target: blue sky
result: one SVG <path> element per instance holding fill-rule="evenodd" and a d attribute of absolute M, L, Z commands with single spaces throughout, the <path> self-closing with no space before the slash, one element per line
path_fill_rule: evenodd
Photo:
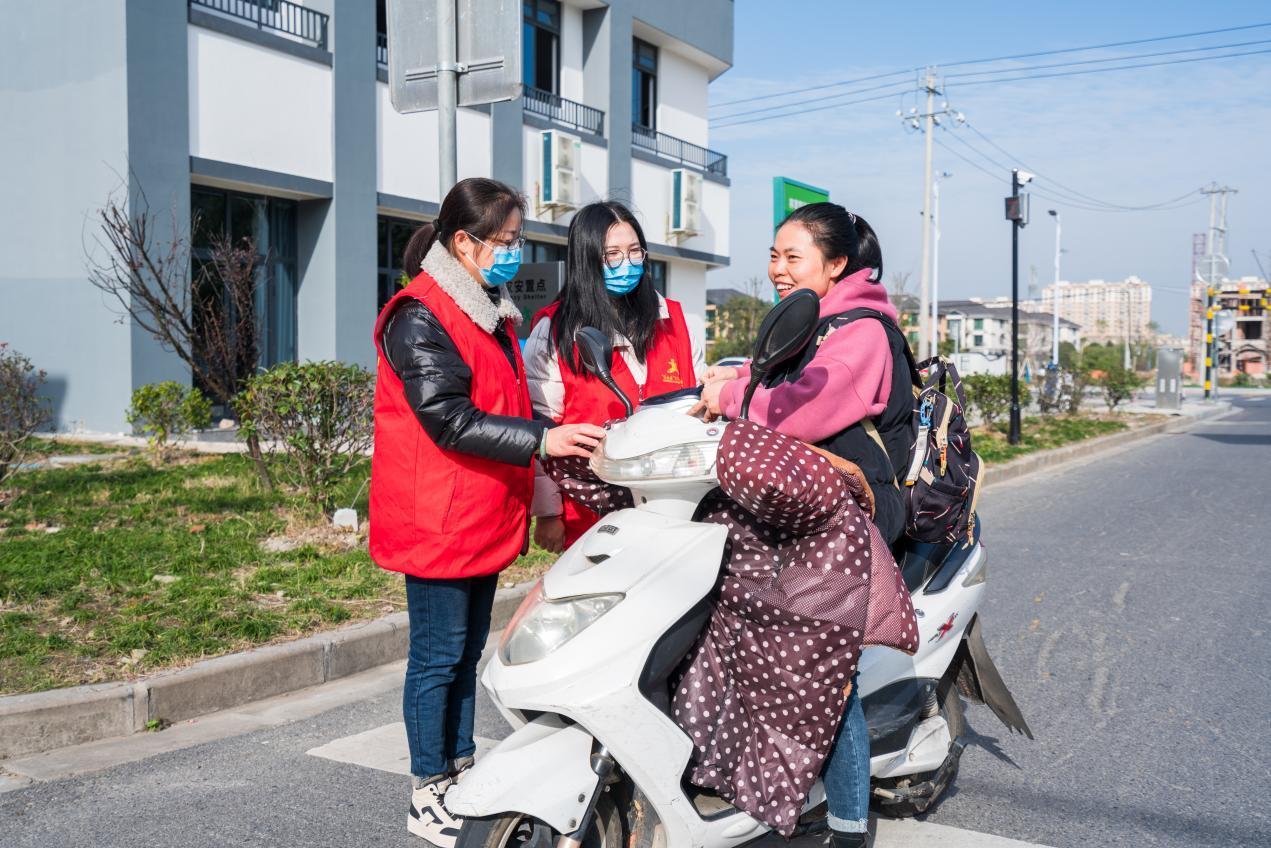
<path fill-rule="evenodd" d="M 1214 181 L 1239 189 L 1229 204 L 1229 253 L 1233 275 L 1258 273 L 1250 249 L 1257 249 L 1267 266 L 1271 247 L 1271 53 L 1234 59 L 982 86 L 959 85 L 950 77 L 944 98 L 985 136 L 1043 174 L 1036 188 L 1055 193 L 1054 181 L 1100 200 L 1132 206 L 1160 203 Z M 732 100 L 927 65 L 1271 22 L 1271 4 L 1264 2 L 1074 2 L 1042 4 L 989 2 L 875 4 L 736 0 L 734 67 L 711 85 L 712 117 L 891 82 L 895 78 L 729 106 L 715 106 Z M 915 104 L 912 94 L 740 126 L 711 128 L 711 147 L 728 155 L 732 184 L 731 267 L 709 274 L 709 287 L 732 287 L 751 276 L 766 278 L 766 249 L 771 239 L 771 177 L 780 174 L 830 189 L 832 198 L 867 218 L 881 235 L 887 273 L 912 272 L 910 289 L 916 292 L 921 261 L 922 135 L 904 131 L 894 112 Z M 1053 277 L 1054 225 L 1046 209 L 1057 208 L 1063 216 L 1063 279 L 1120 279 L 1133 273 L 1154 285 L 1153 318 L 1168 332 L 1184 332 L 1193 234 L 1206 228 L 1209 208 L 1203 200 L 1176 210 L 1145 212 L 1089 211 L 1064 202 L 1033 197 L 1032 224 L 1021 232 L 1021 296 L 1026 296 L 1032 267 L 1040 287 Z M 1003 218 L 1002 199 L 1009 191 L 1009 173 L 972 153 L 954 134 L 1005 164 L 1015 164 L 967 128 L 938 132 L 936 138 L 997 175 L 992 178 L 936 145 L 935 170 L 954 174 L 942 184 L 941 298 L 1010 294 L 1010 228 Z M 1000 68 L 1271 39 L 1271 27 L 1199 38 L 997 63 Z M 1271 43 L 1215 52 L 1271 49 Z M 949 68 L 949 74 L 988 66 Z"/>

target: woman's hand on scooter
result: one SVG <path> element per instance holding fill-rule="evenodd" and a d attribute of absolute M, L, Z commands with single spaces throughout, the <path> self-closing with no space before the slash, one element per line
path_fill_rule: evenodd
<path fill-rule="evenodd" d="M 534 542 L 549 553 L 562 553 L 564 549 L 565 530 L 562 518 L 558 516 L 541 516 L 535 519 Z"/>
<path fill-rule="evenodd" d="M 722 416 L 722 411 L 720 401 L 720 395 L 728 380 L 717 380 L 713 382 L 708 382 L 703 386 L 700 401 L 690 409 L 688 414 L 700 417 L 705 421 L 712 421 Z"/>
<path fill-rule="evenodd" d="M 571 456 L 588 457 L 605 435 L 605 431 L 601 426 L 585 423 L 560 425 L 547 430 L 546 449 L 548 455 L 552 457 L 562 457 Z"/>

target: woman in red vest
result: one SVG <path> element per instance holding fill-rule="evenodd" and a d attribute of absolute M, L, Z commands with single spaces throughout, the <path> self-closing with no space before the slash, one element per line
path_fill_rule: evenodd
<path fill-rule="evenodd" d="M 624 406 L 609 389 L 582 369 L 573 346 L 574 333 L 583 326 L 595 327 L 613 337 L 615 356 L 612 376 L 635 405 L 649 397 L 696 386 L 705 369 L 703 351 L 689 331 L 680 305 L 656 292 L 647 269 L 647 245 L 643 231 L 631 211 L 618 202 L 596 202 L 579 209 L 569 227 L 564 286 L 558 299 L 537 314 L 524 351 L 530 392 L 536 413 L 555 422 L 600 424 L 625 415 Z M 535 516 L 535 541 L 548 551 L 561 552 L 598 520 L 594 512 L 563 497 L 551 479 L 541 471 L 536 478 L 532 512 Z"/>
<path fill-rule="evenodd" d="M 498 573 L 527 549 L 534 456 L 587 456 L 604 431 L 587 423 L 553 427 L 533 419 L 524 367 L 513 328 L 521 316 L 502 288 L 519 268 L 525 200 L 516 190 L 490 179 L 468 179 L 457 184 L 444 199 L 435 222 L 419 229 L 407 245 L 404 267 L 422 272 L 387 304 L 377 320 L 373 338 L 379 354 L 374 412 L 375 438 L 370 491 L 370 555 L 380 567 L 405 574 L 410 633 L 403 706 L 414 783 L 407 830 L 439 848 L 454 848 L 460 822 L 443 805 L 445 789 L 472 760 L 476 665 L 487 637 Z"/>

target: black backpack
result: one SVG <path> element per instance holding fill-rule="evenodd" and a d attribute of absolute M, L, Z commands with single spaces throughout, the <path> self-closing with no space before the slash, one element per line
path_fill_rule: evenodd
<path fill-rule="evenodd" d="M 903 480 L 898 471 L 892 483 L 901 490 L 906 507 L 905 536 L 916 541 L 934 543 L 970 542 L 974 535 L 976 505 L 982 466 L 979 456 L 972 450 L 970 433 L 964 417 L 966 402 L 960 378 L 954 365 L 938 356 L 916 363 L 906 340 L 888 316 L 873 309 L 859 308 L 844 314 L 841 326 L 863 317 L 874 317 L 901 338 L 904 357 L 913 381 L 914 404 L 913 411 L 915 436 Z M 862 422 L 863 429 L 884 453 L 888 453 L 875 421 L 868 418 Z"/>

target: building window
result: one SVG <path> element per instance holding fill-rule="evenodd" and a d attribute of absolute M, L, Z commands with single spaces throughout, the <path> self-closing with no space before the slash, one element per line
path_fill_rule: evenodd
<path fill-rule="evenodd" d="M 658 58 L 657 47 L 635 38 L 633 49 L 632 104 L 632 120 L 636 125 L 652 130 L 656 129 L 657 83 L 657 68 Z"/>
<path fill-rule="evenodd" d="M 667 263 L 664 261 L 649 259 L 645 259 L 648 266 L 648 274 L 654 287 L 657 292 L 665 296 L 667 291 Z"/>
<path fill-rule="evenodd" d="M 973 347 L 983 347 L 984 343 L 984 338 L 982 334 L 977 334 L 973 336 Z"/>
<path fill-rule="evenodd" d="M 197 220 L 192 239 L 192 260 L 194 279 L 199 280 L 201 270 L 212 258 L 212 236 L 216 234 L 228 235 L 236 245 L 242 238 L 251 238 L 255 243 L 259 276 L 255 305 L 261 337 L 258 341 L 258 366 L 267 368 L 296 358 L 297 330 L 296 290 L 297 286 L 297 205 L 294 201 L 194 186 L 191 190 L 192 220 Z"/>
<path fill-rule="evenodd" d="M 407 282 L 419 273 L 419 269 L 407 269 L 403 267 L 403 254 L 407 243 L 414 232 L 421 225 L 418 221 L 380 216 L 377 222 L 378 311 L 382 309 L 397 291 Z"/>
<path fill-rule="evenodd" d="M 980 318 L 974 319 L 973 328 L 978 331 L 979 330 L 983 330 L 984 326 L 984 319 Z"/>
<path fill-rule="evenodd" d="M 557 262 L 564 262 L 566 257 L 566 246 L 562 244 L 532 241 L 527 240 L 522 250 L 522 261 L 526 263 Z"/>
<path fill-rule="evenodd" d="M 526 86 L 554 94 L 559 94 L 559 54 L 561 11 L 560 3 L 555 0 L 524 0 L 523 33 L 523 81 Z"/>

